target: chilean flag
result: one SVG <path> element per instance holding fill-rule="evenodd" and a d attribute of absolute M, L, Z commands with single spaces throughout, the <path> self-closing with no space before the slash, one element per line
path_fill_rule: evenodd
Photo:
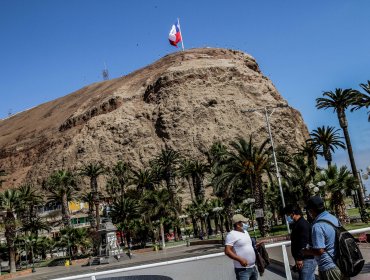
<path fill-rule="evenodd" d="M 176 47 L 178 47 L 177 44 L 182 41 L 182 38 L 180 30 L 180 26 L 179 22 L 175 22 L 177 23 L 173 24 L 169 34 L 169 40 L 170 44 Z"/>

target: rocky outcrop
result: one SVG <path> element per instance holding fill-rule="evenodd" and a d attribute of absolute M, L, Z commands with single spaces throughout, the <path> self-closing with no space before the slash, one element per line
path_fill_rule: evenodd
<path fill-rule="evenodd" d="M 165 146 L 171 147 L 193 157 L 200 157 L 216 141 L 228 142 L 238 137 L 248 137 L 252 132 L 259 141 L 263 141 L 267 136 L 265 119 L 262 112 L 242 113 L 243 109 L 264 107 L 287 103 L 278 92 L 270 80 L 262 74 L 254 58 L 242 52 L 231 50 L 206 48 L 189 50 L 168 55 L 152 64 L 123 77 L 90 85 L 64 97 L 43 104 L 0 121 L 0 167 L 8 172 L 4 188 L 16 186 L 28 180 L 38 182 L 58 168 L 77 168 L 92 161 L 102 161 L 109 165 L 119 160 L 126 160 L 136 167 L 141 167 Z M 308 132 L 299 112 L 290 107 L 275 110 L 271 118 L 271 124 L 276 144 L 284 145 L 290 150 L 297 148 L 308 136 Z"/>

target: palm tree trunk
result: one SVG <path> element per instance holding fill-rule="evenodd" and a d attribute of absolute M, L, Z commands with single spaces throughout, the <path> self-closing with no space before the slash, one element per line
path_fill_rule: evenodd
<path fill-rule="evenodd" d="M 164 229 L 163 222 L 160 222 L 160 229 L 162 241 L 162 248 L 165 248 L 165 244 Z"/>
<path fill-rule="evenodd" d="M 202 201 L 204 201 L 205 195 L 205 191 L 203 181 L 203 179 L 198 175 L 195 176 L 196 186 L 197 186 L 196 188 L 198 191 L 199 199 Z"/>
<path fill-rule="evenodd" d="M 191 180 L 190 177 L 189 175 L 186 180 L 187 181 L 190 193 L 192 203 L 194 200 L 194 193 L 191 182 L 189 181 Z"/>
<path fill-rule="evenodd" d="M 92 228 L 96 228 L 96 222 L 94 212 L 94 206 L 93 202 L 89 202 L 89 210 L 88 214 L 90 222 L 90 227 Z"/>
<path fill-rule="evenodd" d="M 99 198 L 98 189 L 97 178 L 96 176 L 92 176 L 90 179 L 90 183 L 91 189 L 93 193 L 93 198 L 95 206 L 95 214 L 96 228 L 98 231 L 100 227 L 100 223 L 99 206 Z"/>
<path fill-rule="evenodd" d="M 360 185 L 359 182 L 360 178 L 359 180 L 356 164 L 355 163 L 353 151 L 348 131 L 348 127 L 346 117 L 344 113 L 343 113 L 342 117 L 340 117 L 338 112 L 338 116 L 340 123 L 341 127 L 343 131 L 346 143 L 348 153 L 350 161 L 353 176 L 354 176 L 356 180 L 358 185 Z M 359 206 L 360 208 L 364 208 L 364 200 L 363 193 L 361 187 L 357 190 L 357 192 L 359 200 Z"/>
<path fill-rule="evenodd" d="M 254 186 L 255 192 L 254 191 L 255 197 L 255 205 L 256 209 L 260 209 L 264 210 L 264 198 L 263 194 L 262 183 L 261 178 L 257 178 L 255 181 L 255 188 Z M 262 236 L 262 237 L 266 236 L 266 232 L 265 221 L 264 217 L 258 217 L 260 218 L 256 218 L 258 225 L 258 227 Z"/>
<path fill-rule="evenodd" d="M 324 150 L 324 157 L 327 162 L 328 168 L 329 169 L 331 167 L 332 157 L 331 153 L 329 149 L 325 149 L 327 150 Z"/>
<path fill-rule="evenodd" d="M 212 235 L 213 233 L 212 225 L 211 224 L 211 220 L 210 216 L 207 216 L 207 221 L 208 235 Z"/>
<path fill-rule="evenodd" d="M 192 215 L 191 220 L 192 218 L 193 231 L 194 237 L 198 235 L 198 230 L 196 220 Z"/>
<path fill-rule="evenodd" d="M 96 229 L 99 230 L 100 228 L 100 221 L 99 206 L 99 201 L 95 201 L 95 209 L 96 225 Z"/>
<path fill-rule="evenodd" d="M 14 247 L 15 246 L 11 246 L 10 248 L 9 246 L 9 261 L 10 269 L 10 273 L 15 273 L 16 271 L 16 263 L 15 259 L 16 251 Z"/>
<path fill-rule="evenodd" d="M 349 136 L 347 127 L 346 127 L 344 128 L 343 129 L 344 137 L 346 140 L 347 147 L 349 159 L 351 166 L 353 177 L 355 177 L 358 185 L 361 185 L 357 182 L 359 181 L 357 169 L 354 156 L 353 155 L 352 145 Z M 357 189 L 357 193 L 359 201 L 359 204 L 360 208 L 364 208 L 364 196 L 363 196 L 361 187 Z"/>
<path fill-rule="evenodd" d="M 62 199 L 62 217 L 63 223 L 65 227 L 69 227 L 71 224 L 69 212 L 68 202 L 67 198 L 67 194 L 65 193 L 64 192 Z"/>
<path fill-rule="evenodd" d="M 333 201 L 335 212 L 337 216 L 342 224 L 346 224 L 348 221 L 348 217 L 346 213 L 346 209 L 345 204 L 343 197 L 343 196 L 340 191 L 338 191 L 333 194 Z"/>
<path fill-rule="evenodd" d="M 16 252 L 14 244 L 15 239 L 16 235 L 16 229 L 15 218 L 13 212 L 8 210 L 6 213 L 5 228 L 5 236 L 9 252 L 9 259 L 10 271 L 11 273 L 16 272 L 15 258 Z"/>

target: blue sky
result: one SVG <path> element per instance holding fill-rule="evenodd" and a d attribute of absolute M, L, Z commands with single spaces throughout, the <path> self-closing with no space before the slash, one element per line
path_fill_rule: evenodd
<path fill-rule="evenodd" d="M 264 74 L 269 77 L 289 104 L 301 112 L 310 130 L 323 125 L 339 126 L 336 116 L 332 111 L 318 111 L 315 107 L 315 99 L 325 91 L 350 87 L 359 89 L 359 84 L 370 80 L 370 53 L 369 18 L 370 1 L 322 0 L 299 1 L 293 0 L 278 1 L 274 0 L 259 1 L 245 0 L 224 1 L 218 0 L 195 1 L 139 0 L 132 1 L 106 0 L 53 0 L 0 0 L 0 99 L 0 118 L 4 118 L 10 113 L 15 113 L 70 93 L 88 84 L 101 80 L 101 71 L 106 63 L 112 78 L 127 74 L 177 50 L 168 44 L 167 37 L 172 24 L 179 16 L 186 49 L 206 46 L 238 49 L 248 53 L 256 58 Z M 367 120 L 366 109 L 353 113 L 348 113 L 349 128 L 358 168 L 365 169 L 370 163 L 370 124 Z M 334 156 L 334 163 L 349 165 L 346 151 L 338 151 Z M 365 183 L 370 187 L 370 179 Z M 320 164 L 325 164 L 321 159 Z"/>

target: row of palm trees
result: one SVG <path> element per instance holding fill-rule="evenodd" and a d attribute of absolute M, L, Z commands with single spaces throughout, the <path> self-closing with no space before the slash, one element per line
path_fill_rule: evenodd
<path fill-rule="evenodd" d="M 172 227 L 176 239 L 181 233 L 180 227 L 192 228 L 194 235 L 213 233 L 211 218 L 217 232 L 230 229 L 230 218 L 235 211 L 243 211 L 248 215 L 245 199 L 251 197 L 255 198 L 254 208 L 264 210 L 267 215 L 256 219 L 262 236 L 267 233 L 267 220 L 277 222 L 281 206 L 271 154 L 271 147 L 268 139 L 258 146 L 251 135 L 248 139 L 238 139 L 227 145 L 220 143 L 214 143 L 207 153 L 197 159 L 189 158 L 170 148 L 164 148 L 144 169 L 134 169 L 126 162 L 119 161 L 112 167 L 107 167 L 102 163 L 91 163 L 78 170 L 57 170 L 44 180 L 41 189 L 47 193 L 47 200 L 59 203 L 62 207 L 62 224 L 67 229 L 71 229 L 71 223 L 68 202 L 77 198 L 88 203 L 91 227 L 96 231 L 100 226 L 100 204 L 103 197 L 110 203 L 110 215 L 113 221 L 124 234 L 126 243 L 133 238 L 145 242 L 149 236 L 154 242 Z M 344 206 L 344 197 L 356 184 L 356 172 L 345 113 L 347 108 L 354 110 L 369 106 L 368 98 L 370 82 L 366 85 L 360 85 L 367 93 L 361 93 L 350 89 L 346 90 L 337 89 L 333 92 L 325 92 L 323 97 L 317 99 L 317 109 L 333 108 L 337 114 L 345 137 L 346 145 L 342 142 L 338 130 L 333 127 L 319 127 L 310 134 L 311 138 L 301 148 L 296 154 L 288 154 L 282 146 L 277 149 L 279 168 L 283 177 L 283 186 L 286 202 L 304 201 L 315 191 L 309 186 L 323 179 L 328 182 L 323 191 L 328 192 L 333 209 L 344 223 L 347 219 Z M 15 267 L 15 243 L 18 227 L 24 232 L 36 237 L 40 229 L 48 229 L 48 225 L 36 213 L 37 206 L 46 203 L 35 186 L 27 184 L 16 189 L 3 191 L 0 196 L 0 208 L 5 211 L 5 235 L 8 245 L 12 272 Z M 351 159 L 352 174 L 346 167 L 338 168 L 332 164 L 332 153 L 338 148 L 347 148 Z M 184 208 L 181 194 L 185 185 L 189 189 L 190 203 Z M 316 159 L 319 154 L 328 162 L 327 170 L 320 170 L 317 166 Z M 90 191 L 81 192 L 82 177 L 88 177 L 90 181 Z M 98 186 L 98 176 L 106 176 L 105 190 Z M 213 200 L 206 199 L 205 191 L 207 187 L 212 187 Z M 4 170 L 0 170 L 0 185 L 5 174 Z M 186 219 L 179 218 L 188 215 Z"/>
<path fill-rule="evenodd" d="M 343 131 L 350 162 L 352 173 L 354 175 L 357 182 L 361 179 L 358 176 L 357 168 L 356 166 L 352 147 L 348 130 L 348 123 L 346 115 L 346 110 L 349 109 L 352 111 L 358 110 L 362 108 L 368 108 L 370 105 L 370 81 L 368 80 L 366 84 L 361 82 L 360 86 L 363 92 L 349 88 L 350 89 L 346 89 L 336 88 L 335 91 L 328 91 L 324 92 L 322 97 L 316 99 L 316 107 L 319 109 L 332 109 L 337 115 L 339 122 L 340 126 Z M 364 199 L 363 195 L 362 190 L 357 190 L 357 194 L 359 198 L 359 205 L 363 214 L 364 212 Z M 368 120 L 370 121 L 370 113 L 368 112 L 369 116 Z"/>

